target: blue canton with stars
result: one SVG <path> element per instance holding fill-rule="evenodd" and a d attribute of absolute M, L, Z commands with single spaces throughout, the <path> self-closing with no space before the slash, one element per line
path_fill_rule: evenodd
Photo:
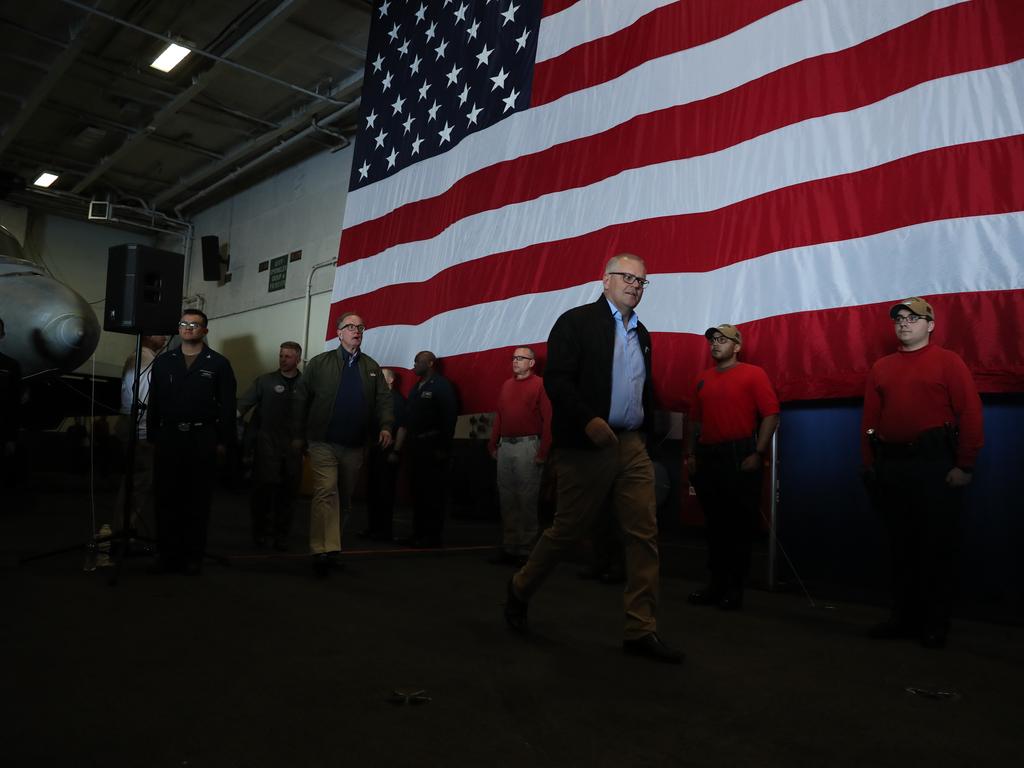
<path fill-rule="evenodd" d="M 350 190 L 372 184 L 417 161 L 446 152 L 467 136 L 529 106 L 531 85 L 542 0 L 377 0 L 374 5 L 362 95 L 359 129 L 355 145 Z"/>

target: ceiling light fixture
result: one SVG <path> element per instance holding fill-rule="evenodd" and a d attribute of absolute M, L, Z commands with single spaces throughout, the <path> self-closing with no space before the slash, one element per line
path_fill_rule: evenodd
<path fill-rule="evenodd" d="M 175 67 L 191 52 L 189 48 L 174 43 L 170 43 L 151 64 L 151 67 L 166 73 L 171 71 Z"/>
<path fill-rule="evenodd" d="M 38 187 L 47 188 L 51 186 L 59 177 L 58 175 L 50 172 L 43 172 L 34 180 L 33 185 Z"/>

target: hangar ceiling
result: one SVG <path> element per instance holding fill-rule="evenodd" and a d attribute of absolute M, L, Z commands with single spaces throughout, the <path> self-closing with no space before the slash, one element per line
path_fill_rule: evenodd
<path fill-rule="evenodd" d="M 314 153 L 346 146 L 355 133 L 372 2 L 364 0 L 4 0 L 0 5 L 0 195 L 14 203 L 74 216 L 86 216 L 90 201 L 109 201 L 123 223 L 182 219 Z M 149 65 L 171 40 L 192 48 L 194 52 L 167 75 Z M 32 182 L 44 169 L 60 175 L 47 191 L 33 186 Z"/>

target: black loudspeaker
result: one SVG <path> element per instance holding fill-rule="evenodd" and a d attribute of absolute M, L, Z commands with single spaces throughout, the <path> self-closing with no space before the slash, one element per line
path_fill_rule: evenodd
<path fill-rule="evenodd" d="M 210 281 L 219 282 L 221 278 L 221 263 L 219 239 L 218 236 L 212 235 L 201 237 L 201 246 L 203 262 L 203 277 L 204 281 Z"/>
<path fill-rule="evenodd" d="M 109 248 L 106 287 L 104 329 L 111 332 L 131 334 L 175 334 L 182 307 L 184 255 L 137 244 L 127 244 Z"/>

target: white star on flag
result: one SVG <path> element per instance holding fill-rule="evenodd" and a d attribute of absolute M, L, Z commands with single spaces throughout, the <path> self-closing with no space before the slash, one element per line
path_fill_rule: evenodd
<path fill-rule="evenodd" d="M 509 8 L 504 12 L 500 14 L 506 20 L 502 22 L 502 26 L 509 22 L 513 22 L 515 14 L 519 7 L 513 4 L 510 4 Z"/>
<path fill-rule="evenodd" d="M 458 76 L 461 72 L 462 68 L 457 66 L 453 64 L 452 70 L 446 74 L 449 86 L 456 85 L 457 83 Z"/>
<path fill-rule="evenodd" d="M 520 51 L 526 47 L 528 38 L 530 33 L 530 29 L 526 28 L 520 37 L 516 39 L 517 47 L 516 52 Z"/>
<path fill-rule="evenodd" d="M 505 105 L 504 111 L 508 111 L 510 109 L 514 109 L 516 100 L 520 94 L 513 88 L 510 93 L 506 98 L 502 99 Z"/>
<path fill-rule="evenodd" d="M 507 79 L 509 72 L 508 74 L 503 67 L 496 76 L 489 78 L 494 84 L 491 90 L 496 90 L 504 87 L 505 80 Z"/>

